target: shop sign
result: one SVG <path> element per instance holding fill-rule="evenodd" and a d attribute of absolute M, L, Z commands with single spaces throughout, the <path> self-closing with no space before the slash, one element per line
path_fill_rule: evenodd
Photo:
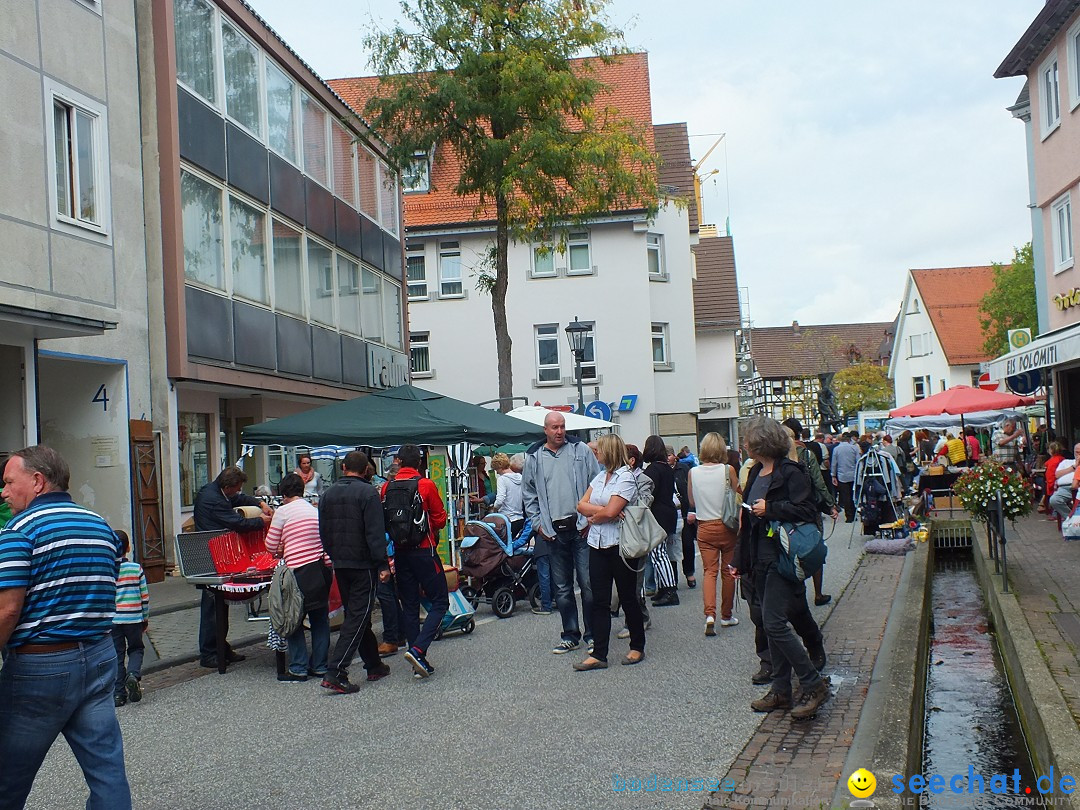
<path fill-rule="evenodd" d="M 1074 287 L 1073 289 L 1056 295 L 1052 299 L 1061 311 L 1065 311 L 1072 307 L 1080 306 L 1080 287 Z"/>
<path fill-rule="evenodd" d="M 638 395 L 625 395 L 620 398 L 617 409 L 620 412 L 632 412 L 636 406 Z"/>
<path fill-rule="evenodd" d="M 370 387 L 380 389 L 392 388 L 405 384 L 408 380 L 409 365 L 404 355 L 372 344 L 367 344 L 368 354 L 368 383 Z"/>

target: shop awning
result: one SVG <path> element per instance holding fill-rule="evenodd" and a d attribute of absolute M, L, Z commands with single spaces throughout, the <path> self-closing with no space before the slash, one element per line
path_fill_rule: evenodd
<path fill-rule="evenodd" d="M 1076 325 L 1039 337 L 1023 348 L 994 359 L 988 365 L 988 373 L 992 381 L 1004 380 L 1010 377 L 1080 358 L 1080 325 Z"/>

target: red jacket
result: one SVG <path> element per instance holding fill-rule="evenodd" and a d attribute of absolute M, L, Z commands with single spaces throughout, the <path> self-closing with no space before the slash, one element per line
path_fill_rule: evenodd
<path fill-rule="evenodd" d="M 420 544 L 417 548 L 433 548 L 437 546 L 437 533 L 447 524 L 447 514 L 437 487 L 433 481 L 421 475 L 416 469 L 408 467 L 401 467 L 395 480 L 419 479 L 418 490 L 428 516 L 429 535 L 427 539 Z M 385 482 L 381 490 L 380 494 L 383 499 L 389 482 Z"/>

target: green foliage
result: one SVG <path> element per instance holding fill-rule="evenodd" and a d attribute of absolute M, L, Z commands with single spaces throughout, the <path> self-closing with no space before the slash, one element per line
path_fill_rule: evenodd
<path fill-rule="evenodd" d="M 844 367 L 835 374 L 832 385 L 839 410 L 846 416 L 853 415 L 861 410 L 879 410 L 892 407 L 894 401 L 893 386 L 885 367 L 864 363 Z"/>
<path fill-rule="evenodd" d="M 1033 336 L 1037 333 L 1038 318 L 1035 289 L 1035 280 L 1031 242 L 1014 250 L 1014 259 L 1010 265 L 993 264 L 994 285 L 979 303 L 980 321 L 984 336 L 983 352 L 995 357 L 1009 351 L 1007 333 L 1009 329 L 1031 328 Z"/>
<path fill-rule="evenodd" d="M 658 208 L 657 162 L 644 128 L 604 102 L 606 88 L 594 70 L 598 64 L 610 64 L 625 52 L 622 33 L 608 24 L 605 14 L 607 0 L 415 0 L 401 3 L 406 23 L 364 39 L 382 82 L 363 112 L 370 125 L 390 142 L 390 158 L 404 167 L 415 153 L 449 149 L 462 167 L 454 192 L 476 201 L 474 219 L 495 220 L 494 261 L 479 274 L 479 286 L 491 292 L 497 345 L 500 397 L 511 395 L 510 340 L 505 324 L 508 240 L 556 239 L 565 226 L 611 210 L 644 209 L 651 217 Z M 585 54 L 597 57 L 592 62 L 570 61 Z"/>

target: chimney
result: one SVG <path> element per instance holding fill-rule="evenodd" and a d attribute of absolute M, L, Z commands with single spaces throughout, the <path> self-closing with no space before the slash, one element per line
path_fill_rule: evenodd
<path fill-rule="evenodd" d="M 797 320 L 792 321 L 792 329 L 795 335 L 801 334 L 800 326 Z"/>

